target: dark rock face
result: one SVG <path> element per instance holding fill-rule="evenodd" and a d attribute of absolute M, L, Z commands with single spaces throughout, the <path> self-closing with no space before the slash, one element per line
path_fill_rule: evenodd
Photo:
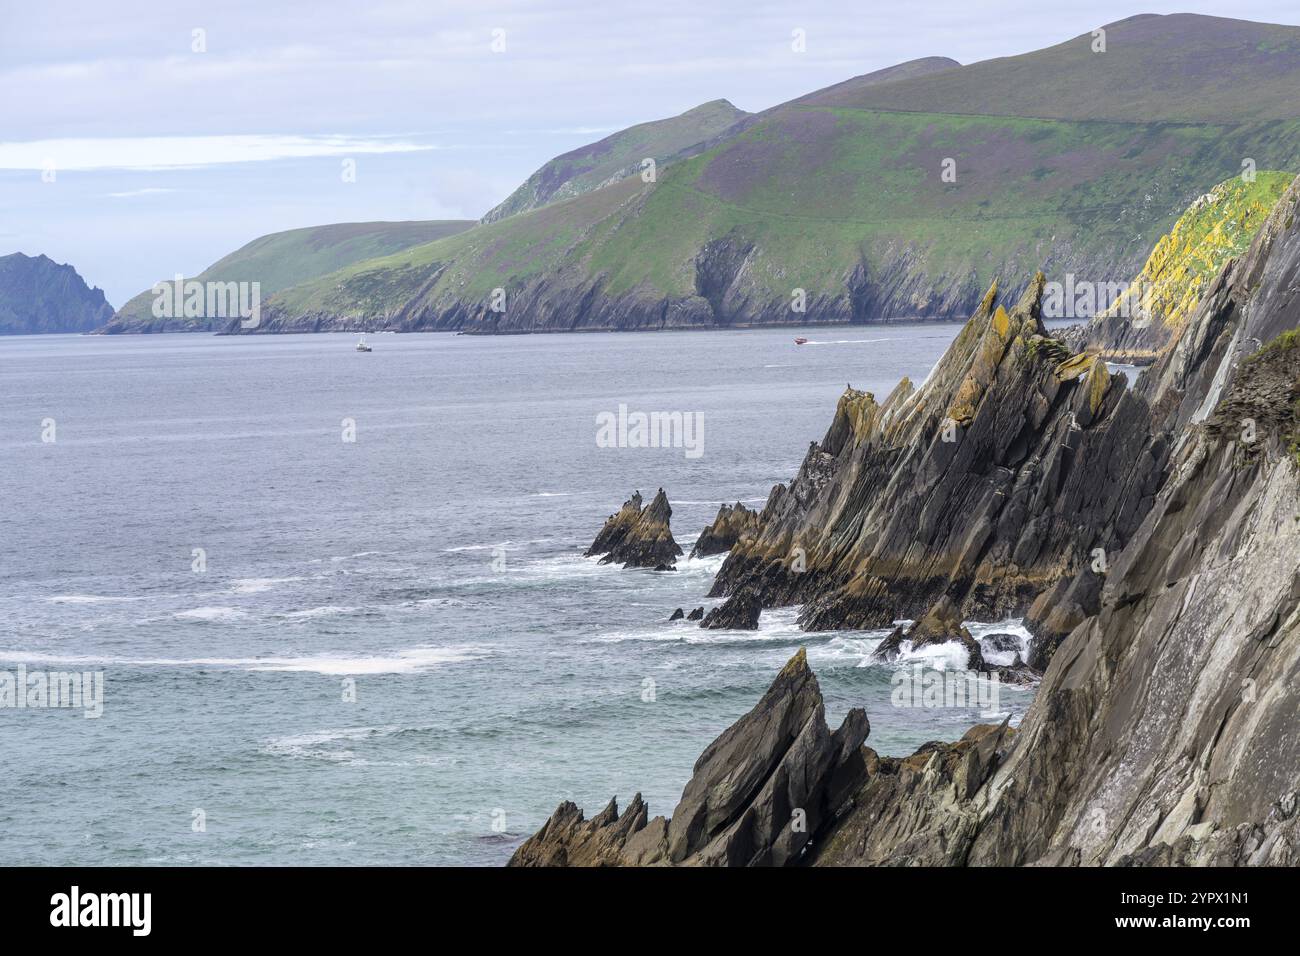
<path fill-rule="evenodd" d="M 973 796 L 988 783 L 1007 756 L 1017 732 L 1005 724 L 974 726 L 956 743 L 929 742 L 908 758 L 886 758 L 867 751 L 870 771 L 851 794 L 843 811 L 819 838 L 807 862 L 817 866 L 964 866 L 967 852 L 979 824 L 978 812 L 971 805 Z"/>
<path fill-rule="evenodd" d="M 44 255 L 29 258 L 20 252 L 0 257 L 0 335 L 16 334 L 89 332 L 104 324 L 112 317 L 113 311 L 100 288 L 90 288 L 72 266 L 57 264 Z"/>
<path fill-rule="evenodd" d="M 940 601 L 959 618 L 1022 614 L 1042 591 L 1087 565 L 1094 550 L 1117 551 L 1136 529 L 1164 479 L 1169 440 L 1147 401 L 1135 395 L 1099 361 L 1074 356 L 1046 334 L 1039 318 L 1042 275 L 1009 312 L 997 304 L 993 287 L 920 390 L 905 379 L 883 402 L 851 388 L 842 396 L 826 437 L 811 446 L 795 480 L 775 487 L 759 519 L 759 532 L 734 546 L 713 584 L 715 597 L 755 586 L 766 607 L 802 603 L 801 625 L 816 629 L 884 627 L 901 618 L 924 619 Z"/>
<path fill-rule="evenodd" d="M 861 745 L 853 713 L 832 740 L 856 748 L 845 758 L 801 760 L 800 793 L 821 794 L 821 813 L 807 816 L 813 836 L 797 846 L 776 826 L 792 803 L 771 802 L 767 786 L 756 788 L 757 765 L 784 765 L 807 748 L 780 744 L 804 715 L 822 712 L 798 658 L 787 666 L 761 703 L 706 750 L 672 820 L 648 824 L 624 842 L 616 862 L 854 865 L 1289 865 L 1300 864 L 1300 683 L 1300 426 L 1300 184 L 1298 179 L 1243 258 L 1225 267 L 1179 336 L 1138 383 L 1151 423 L 1172 428 L 1169 476 L 1124 543 L 1099 563 L 1059 577 L 1034 615 L 1042 640 L 1054 640 L 1066 628 L 1020 731 L 980 725 L 954 744 L 930 743 L 906 759 L 881 758 Z M 822 502 L 835 479 L 817 486 L 817 447 L 794 485 L 773 495 L 769 508 L 811 489 L 810 501 Z M 916 625 L 918 640 L 951 634 L 954 594 Z M 620 821 L 607 812 L 604 827 L 582 838 L 582 859 L 621 839 Z M 573 813 L 564 806 L 538 836 L 565 829 Z M 1089 409 L 1104 408 L 1109 388 L 1089 388 Z"/>
<path fill-rule="evenodd" d="M 685 617 L 685 611 L 681 608 L 677 608 L 672 613 L 669 619 L 670 622 L 682 619 Z"/>
<path fill-rule="evenodd" d="M 600 563 L 622 562 L 625 568 L 643 567 L 658 570 L 672 570 L 676 559 L 684 553 L 673 539 L 670 528 L 671 508 L 663 489 L 659 489 L 651 504 L 643 508 L 639 490 L 623 505 L 620 511 L 609 517 L 589 549 L 585 552 L 586 556 L 604 555 Z"/>
<path fill-rule="evenodd" d="M 520 867 L 593 866 L 619 865 L 622 848 L 629 837 L 645 828 L 648 809 L 638 793 L 621 816 L 618 812 L 616 800 L 612 800 L 604 810 L 590 821 L 585 821 L 581 810 L 571 802 L 563 803 L 540 831 L 523 844 L 511 858 L 509 865 Z"/>
<path fill-rule="evenodd" d="M 747 508 L 739 501 L 732 505 L 722 505 L 713 523 L 706 527 L 701 533 L 690 553 L 691 558 L 708 556 L 729 551 L 742 536 L 751 535 L 758 531 L 759 513 Z"/>
<path fill-rule="evenodd" d="M 834 734 L 826 725 L 821 691 L 801 649 L 779 674 L 757 706 L 716 739 L 702 754 L 670 820 L 658 817 L 648 821 L 639 795 L 621 816 L 613 802 L 588 824 L 572 803 L 562 804 L 546 825 L 517 850 L 509 865 L 787 865 L 799 861 L 810 841 L 823 829 L 866 773 L 868 752 L 862 746 L 870 727 L 863 711 L 852 710 Z"/>
<path fill-rule="evenodd" d="M 754 589 L 745 589 L 735 594 L 722 604 L 708 612 L 702 619 L 700 626 L 707 629 L 738 629 L 757 630 L 762 607 L 762 599 Z"/>
<path fill-rule="evenodd" d="M 701 606 L 694 609 L 687 615 L 687 619 L 692 621 L 701 620 L 704 616 L 704 608 Z"/>

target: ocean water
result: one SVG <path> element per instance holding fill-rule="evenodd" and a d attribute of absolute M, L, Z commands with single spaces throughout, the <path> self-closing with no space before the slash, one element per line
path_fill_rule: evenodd
<path fill-rule="evenodd" d="M 899 755 L 988 719 L 974 709 L 891 707 L 893 666 L 866 660 L 886 632 L 801 633 L 794 608 L 765 611 L 759 632 L 708 632 L 668 618 L 673 609 L 717 604 L 704 598 L 722 558 L 680 562 L 677 573 L 626 571 L 580 557 L 604 521 L 634 489 L 669 492 L 675 537 L 686 550 L 723 501 L 760 506 L 773 484 L 793 477 L 810 441 L 823 436 L 845 383 L 886 394 L 903 374 L 922 379 L 957 331 L 955 324 L 807 330 L 808 346 L 794 346 L 795 330 L 535 336 L 379 335 L 362 355 L 349 335 L 0 338 L 0 671 L 103 671 L 103 714 L 94 720 L 73 709 L 0 709 L 0 864 L 498 864 L 566 798 L 592 812 L 641 790 L 654 813 L 670 814 L 702 748 L 755 704 L 785 660 L 806 645 L 835 727 L 850 706 L 866 707 L 876 750 Z M 598 448 L 596 416 L 627 409 L 703 414 L 703 454 L 690 458 L 682 448 Z M 999 714 L 1023 715 L 1030 692 L 1002 687 Z M 979 631 L 1018 630 L 1015 622 L 990 622 Z M 942 655 L 924 661 L 936 669 L 957 664 Z"/>

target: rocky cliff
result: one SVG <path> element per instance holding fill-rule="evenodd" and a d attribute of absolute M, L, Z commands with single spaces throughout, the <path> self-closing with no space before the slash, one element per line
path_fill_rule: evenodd
<path fill-rule="evenodd" d="M 1300 864 L 1300 684 L 1300 407 L 1300 179 L 1275 207 L 1245 255 L 1226 264 L 1174 340 L 1129 396 L 1140 412 L 1130 424 L 1164 445 L 1151 494 L 1102 562 L 1055 576 L 1054 590 L 1074 603 L 1055 625 L 1075 617 L 1049 661 L 1038 693 L 1019 730 L 980 725 L 955 744 L 929 743 L 908 758 L 882 758 L 863 746 L 867 719 L 853 711 L 833 736 L 820 720 L 820 696 L 800 654 L 789 663 L 762 701 L 705 752 L 672 820 L 645 821 L 646 809 L 620 819 L 612 807 L 596 822 L 567 828 L 566 859 L 589 860 L 582 847 L 602 839 L 605 864 L 1021 865 Z M 834 546 L 833 527 L 854 527 L 838 500 L 852 498 L 855 485 L 838 477 L 855 459 L 843 451 L 862 437 L 903 431 L 898 398 L 876 404 L 846 395 L 827 439 L 812 449 L 797 482 L 772 494 L 760 539 L 776 531 L 787 495 L 792 513 L 820 511 Z M 1000 339 L 1030 314 L 1022 304 L 992 330 L 975 323 L 987 362 L 941 362 L 922 391 L 959 379 L 945 410 L 954 422 L 975 422 L 1008 350 Z M 1093 363 L 1069 410 L 1097 415 L 1114 388 Z M 576 808 L 567 807 L 518 852 L 516 863 L 544 861 Z M 794 588 L 784 557 L 768 553 L 742 567 L 738 576 L 771 581 L 782 595 Z M 901 558 L 868 591 L 867 606 L 917 589 Z M 809 569 L 841 553 L 821 539 L 797 538 L 812 525 L 794 521 L 779 542 L 817 544 Z M 1151 453 L 1148 446 L 1111 445 L 1105 472 L 1131 474 L 1133 457 Z M 989 591 L 950 574 L 945 600 L 978 606 Z M 842 586 L 828 575 L 830 601 L 808 594 L 821 609 L 840 607 Z M 1000 413 L 1016 418 L 1037 404 L 1033 390 Z M 864 569 L 883 567 L 874 549 L 857 559 Z M 699 795 L 710 787 L 719 792 L 717 815 Z M 1047 471 L 1039 483 L 1058 492 L 1067 485 Z M 1057 377 L 1084 363 L 1066 359 L 1052 369 Z M 856 510 L 869 518 L 874 499 L 864 495 Z M 789 786 L 791 763 L 800 768 L 797 788 Z M 914 522 L 923 537 L 934 524 Z"/>
<path fill-rule="evenodd" d="M 0 334 L 63 333 L 91 331 L 106 322 L 114 313 L 101 289 L 89 287 L 72 266 L 56 263 L 44 255 L 30 257 L 20 253 L 0 257 Z"/>
<path fill-rule="evenodd" d="M 714 582 L 715 597 L 755 588 L 767 606 L 802 604 L 801 623 L 810 628 L 883 627 L 901 618 L 922 618 L 942 599 L 965 618 L 1022 613 L 1040 592 L 1091 563 L 1094 553 L 1117 551 L 1135 530 L 1162 481 L 1169 440 L 1147 401 L 1135 394 L 1099 360 L 1074 355 L 1047 334 L 1038 316 L 1043 280 L 1041 274 L 1008 312 L 994 287 L 920 388 L 905 379 L 883 400 L 851 388 L 842 396 L 825 438 L 811 446 L 794 481 L 774 488 L 759 519 L 760 531 L 735 545 Z"/>

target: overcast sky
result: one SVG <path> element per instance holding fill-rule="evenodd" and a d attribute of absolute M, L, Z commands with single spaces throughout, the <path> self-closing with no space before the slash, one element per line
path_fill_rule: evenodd
<path fill-rule="evenodd" d="M 1300 23 L 1296 0 L 1044 2 L 1040 0 L 773 3 L 762 0 L 449 0 L 221 0 L 0 0 L 0 254 L 20 251 L 70 262 L 116 306 L 163 276 L 193 275 L 221 256 L 266 232 L 329 222 L 392 219 L 477 218 L 550 157 L 629 125 L 671 115 L 720 96 L 751 112 L 865 72 L 917 57 L 943 54 L 965 63 L 1049 46 L 1139 12 L 1197 12 L 1270 22 Z M 791 51 L 791 32 L 806 31 L 806 53 Z M 355 160 L 356 182 L 343 182 L 343 160 Z M 504 31 L 504 51 L 493 51 L 494 31 Z"/>

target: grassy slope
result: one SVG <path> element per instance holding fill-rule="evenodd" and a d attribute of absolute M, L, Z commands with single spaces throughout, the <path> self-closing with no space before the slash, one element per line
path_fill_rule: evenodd
<path fill-rule="evenodd" d="M 347 223 L 297 229 L 262 236 L 212 264 L 195 278 L 201 281 L 260 281 L 263 296 L 331 272 L 355 262 L 389 254 L 464 231 L 475 224 L 467 220 Z M 147 290 L 130 299 L 118 312 L 114 322 L 151 321 L 152 293 Z M 194 320 L 196 327 L 206 328 L 205 320 Z"/>
<path fill-rule="evenodd" d="M 1191 316 L 1208 286 L 1230 257 L 1242 255 L 1295 176 L 1289 173 L 1259 172 L 1252 183 L 1236 177 L 1216 187 L 1193 203 L 1169 232 L 1159 240 L 1134 283 L 1106 314 L 1150 317 L 1177 328 Z"/>
<path fill-rule="evenodd" d="M 704 153 L 664 169 L 654 187 L 632 180 L 380 260 L 362 263 L 276 297 L 284 311 L 372 315 L 390 313 L 441 269 L 425 301 L 479 303 L 496 287 L 517 288 L 540 274 L 571 285 L 600 276 L 609 295 L 686 297 L 695 293 L 697 255 L 707 242 L 725 237 L 756 246 L 744 278 L 756 298 L 786 299 L 796 285 L 814 294 L 844 295 L 846 276 L 862 261 L 871 276 L 902 263 L 922 282 L 961 281 L 980 291 L 997 275 L 1015 283 L 1033 269 L 1061 264 L 1118 270 L 1086 277 L 1096 281 L 1126 281 L 1194 198 L 1241 171 L 1242 158 L 1251 157 L 1260 169 L 1300 170 L 1300 99 L 1277 100 L 1279 76 L 1290 77 L 1300 29 L 1193 17 L 1140 18 L 1109 27 L 1107 54 L 1092 54 L 1087 36 L 1047 51 L 878 84 L 844 84 L 766 113 Z M 916 107 L 940 100 L 973 109 L 983 103 L 1037 113 L 1113 114 L 1129 120 L 1060 119 L 927 111 Z M 939 181 L 944 157 L 957 160 L 957 183 Z M 1224 58 L 1255 50 L 1244 73 Z M 909 105 L 905 111 L 870 108 L 863 99 Z M 1154 83 L 1154 91 L 1134 92 L 1125 83 Z M 1222 85 L 1220 75 L 1237 76 L 1236 85 Z M 1055 68 L 1066 78 L 1048 83 Z"/>
<path fill-rule="evenodd" d="M 1094 53 L 1090 33 L 1029 54 L 983 61 L 956 71 L 845 93 L 830 89 L 812 99 L 821 105 L 956 113 L 999 114 L 1056 118 L 1145 121 L 1154 117 L 1185 122 L 1241 122 L 1300 116 L 1300 28 L 1186 14 L 1164 16 L 1142 15 L 1106 26 L 1106 52 Z"/>
<path fill-rule="evenodd" d="M 652 158 L 660 165 L 664 165 L 684 152 L 717 136 L 748 115 L 725 100 L 721 99 L 703 104 L 676 117 L 637 125 L 552 159 L 535 172 L 503 202 L 483 217 L 489 222 L 583 193 L 635 172 L 644 158 Z"/>

